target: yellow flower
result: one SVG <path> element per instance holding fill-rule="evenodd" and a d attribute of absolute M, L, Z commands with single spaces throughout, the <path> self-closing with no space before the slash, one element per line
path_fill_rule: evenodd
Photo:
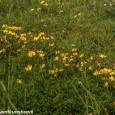
<path fill-rule="evenodd" d="M 46 34 L 44 32 L 40 32 L 42 33 L 39 33 L 38 37 L 40 37 Z"/>
<path fill-rule="evenodd" d="M 27 68 L 24 69 L 27 71 L 31 71 L 32 67 L 32 65 L 28 65 Z"/>
<path fill-rule="evenodd" d="M 102 54 L 100 55 L 98 56 L 102 58 L 103 58 L 107 57 L 106 56 Z"/>
<path fill-rule="evenodd" d="M 45 64 L 42 64 L 40 67 L 40 68 L 44 68 L 45 66 Z"/>
<path fill-rule="evenodd" d="M 59 71 L 63 71 L 62 67 L 61 69 L 60 67 Z"/>
<path fill-rule="evenodd" d="M 77 51 L 76 53 L 73 53 L 73 55 L 77 55 Z"/>
<path fill-rule="evenodd" d="M 53 70 L 49 70 L 49 72 L 50 74 L 54 74 L 56 72 Z"/>
<path fill-rule="evenodd" d="M 94 69 L 90 66 L 90 67 L 87 68 L 90 70 Z"/>
<path fill-rule="evenodd" d="M 34 11 L 34 9 L 31 9 L 31 11 Z"/>
<path fill-rule="evenodd" d="M 29 57 L 35 56 L 37 54 L 33 51 L 29 51 L 28 56 Z"/>
<path fill-rule="evenodd" d="M 73 48 L 72 51 L 77 51 L 77 49 L 75 48 Z"/>
<path fill-rule="evenodd" d="M 93 60 L 93 56 L 92 57 L 91 55 L 90 60 Z"/>
<path fill-rule="evenodd" d="M 108 82 L 106 82 L 105 85 L 106 88 L 108 86 Z"/>
<path fill-rule="evenodd" d="M 5 30 L 2 32 L 7 33 L 8 33 L 8 30 Z"/>
<path fill-rule="evenodd" d="M 45 3 L 43 2 L 45 1 L 41 1 L 41 4 Z"/>
<path fill-rule="evenodd" d="M 54 36 L 50 36 L 50 39 L 54 39 Z"/>
<path fill-rule="evenodd" d="M 46 3 L 43 4 L 44 6 L 48 6 L 48 4 Z"/>
<path fill-rule="evenodd" d="M 7 49 L 2 49 L 1 52 L 5 52 L 6 50 Z"/>
<path fill-rule="evenodd" d="M 50 43 L 49 42 L 49 46 L 53 46 L 54 44 L 54 42 Z"/>
<path fill-rule="evenodd" d="M 65 66 L 71 66 L 69 64 L 65 64 Z"/>
<path fill-rule="evenodd" d="M 82 14 L 80 13 L 77 15 L 80 16 Z"/>
<path fill-rule="evenodd" d="M 74 17 L 75 19 L 77 17 L 77 13 Z"/>
<path fill-rule="evenodd" d="M 83 54 L 79 55 L 79 57 L 81 58 L 85 55 Z"/>
<path fill-rule="evenodd" d="M 95 74 L 95 76 L 99 74 L 97 70 L 93 73 L 94 76 Z"/>
<path fill-rule="evenodd" d="M 56 56 L 54 60 L 54 61 L 58 61 L 60 59 Z"/>
<path fill-rule="evenodd" d="M 34 37 L 34 40 L 37 40 L 35 41 L 39 40 L 39 37 Z"/>
<path fill-rule="evenodd" d="M 20 52 L 22 50 L 18 49 L 17 48 L 17 52 Z"/>
<path fill-rule="evenodd" d="M 115 80 L 113 76 L 109 77 L 110 82 L 111 81 L 114 81 Z"/>
<path fill-rule="evenodd" d="M 56 68 L 55 72 L 58 72 L 58 68 Z"/>
<path fill-rule="evenodd" d="M 20 35 L 22 36 L 20 37 L 25 37 L 27 35 L 24 33 Z"/>
<path fill-rule="evenodd" d="M 59 54 L 61 52 L 59 50 L 55 52 L 55 54 Z"/>
<path fill-rule="evenodd" d="M 83 62 L 81 62 L 81 65 L 83 65 Z"/>
<path fill-rule="evenodd" d="M 22 81 L 18 79 L 17 80 L 16 82 L 20 84 L 21 82 L 22 84 Z"/>
<path fill-rule="evenodd" d="M 8 26 L 9 25 L 3 24 L 2 28 L 4 28 Z"/>
<path fill-rule="evenodd" d="M 39 54 L 39 57 L 44 58 L 45 54 L 41 54 L 43 53 Z"/>

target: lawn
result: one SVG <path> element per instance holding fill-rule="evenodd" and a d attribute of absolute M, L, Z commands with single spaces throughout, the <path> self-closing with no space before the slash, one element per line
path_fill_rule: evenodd
<path fill-rule="evenodd" d="M 7 110 L 9 112 L 14 112 L 19 111 L 16 114 L 28 115 L 30 111 L 30 113 L 34 115 L 115 115 L 115 11 L 114 0 L 112 2 L 105 0 L 34 0 L 0 0 L 0 95 L 0 112 Z M 21 110 L 28 113 L 22 114 L 21 112 Z"/>

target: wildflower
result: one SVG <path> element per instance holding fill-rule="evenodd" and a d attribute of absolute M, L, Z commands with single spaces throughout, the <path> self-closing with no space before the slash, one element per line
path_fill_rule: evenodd
<path fill-rule="evenodd" d="M 95 76 L 99 74 L 97 70 L 93 73 L 94 76 L 95 74 Z"/>
<path fill-rule="evenodd" d="M 106 56 L 102 54 L 103 55 L 99 55 L 99 57 L 103 58 L 107 57 Z"/>
<path fill-rule="evenodd" d="M 17 48 L 17 52 L 20 52 L 22 50 L 18 49 Z"/>
<path fill-rule="evenodd" d="M 65 64 L 65 66 L 71 66 L 69 64 Z"/>
<path fill-rule="evenodd" d="M 80 82 L 79 80 L 78 84 L 82 84 L 81 80 Z"/>
<path fill-rule="evenodd" d="M 85 55 L 83 54 L 79 55 L 79 57 L 81 58 Z"/>
<path fill-rule="evenodd" d="M 6 50 L 7 49 L 3 49 L 2 51 L 1 49 L 1 52 L 5 52 Z"/>
<path fill-rule="evenodd" d="M 54 61 L 58 61 L 60 59 L 56 56 L 54 60 Z"/>
<path fill-rule="evenodd" d="M 48 4 L 46 3 L 43 4 L 44 6 L 48 6 Z"/>
<path fill-rule="evenodd" d="M 77 13 L 74 17 L 75 19 L 77 17 Z"/>
<path fill-rule="evenodd" d="M 22 81 L 18 79 L 17 80 L 16 82 L 20 84 L 21 82 L 22 84 Z"/>
<path fill-rule="evenodd" d="M 37 40 L 35 41 L 39 40 L 39 37 L 34 37 L 34 40 Z"/>
<path fill-rule="evenodd" d="M 40 37 L 46 34 L 44 32 L 40 32 L 42 33 L 39 33 L 38 37 Z"/>
<path fill-rule="evenodd" d="M 64 10 L 60 10 L 60 13 L 64 12 L 62 11 Z"/>
<path fill-rule="evenodd" d="M 112 6 L 112 4 L 109 5 Z"/>
<path fill-rule="evenodd" d="M 54 39 L 54 36 L 50 36 L 50 39 Z"/>
<path fill-rule="evenodd" d="M 33 51 L 29 51 L 28 56 L 29 57 L 35 56 L 37 54 Z"/>
<path fill-rule="evenodd" d="M 90 70 L 94 69 L 90 66 L 90 67 L 87 68 Z"/>
<path fill-rule="evenodd" d="M 73 48 L 72 51 L 77 51 L 77 49 L 75 48 Z"/>
<path fill-rule="evenodd" d="M 62 67 L 61 69 L 60 67 L 59 71 L 63 71 Z"/>
<path fill-rule="evenodd" d="M 104 4 L 105 7 L 107 4 Z"/>
<path fill-rule="evenodd" d="M 27 68 L 24 69 L 27 71 L 31 71 L 32 67 L 32 65 L 28 65 Z"/>
<path fill-rule="evenodd" d="M 77 51 L 76 53 L 73 53 L 73 55 L 77 55 Z"/>
<path fill-rule="evenodd" d="M 82 14 L 80 13 L 77 15 L 80 16 Z"/>
<path fill-rule="evenodd" d="M 108 86 L 108 82 L 106 82 L 104 86 L 107 87 Z"/>
<path fill-rule="evenodd" d="M 75 44 L 71 44 L 71 46 L 75 46 Z"/>
<path fill-rule="evenodd" d="M 34 11 L 34 9 L 31 9 L 31 11 Z"/>
<path fill-rule="evenodd" d="M 58 68 L 56 68 L 55 72 L 58 72 Z"/>
<path fill-rule="evenodd" d="M 54 44 L 54 42 L 50 43 L 49 42 L 49 46 L 53 46 Z"/>
<path fill-rule="evenodd" d="M 43 2 L 45 1 L 41 1 L 41 4 L 45 3 Z"/>
<path fill-rule="evenodd" d="M 80 63 L 76 64 L 76 68 L 77 67 L 81 66 L 78 64 Z"/>
<path fill-rule="evenodd" d="M 42 64 L 40 67 L 40 68 L 44 68 L 45 66 L 45 64 Z"/>
<path fill-rule="evenodd" d="M 55 52 L 55 54 L 59 54 L 61 52 L 59 50 Z"/>
<path fill-rule="evenodd" d="M 0 52 L 1 54 L 1 50 Z"/>
<path fill-rule="evenodd" d="M 114 81 L 115 80 L 113 76 L 109 77 L 110 82 L 111 81 Z"/>

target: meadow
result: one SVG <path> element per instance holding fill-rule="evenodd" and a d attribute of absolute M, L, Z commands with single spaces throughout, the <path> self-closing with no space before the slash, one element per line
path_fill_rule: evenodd
<path fill-rule="evenodd" d="M 33 115 L 115 115 L 115 6 L 110 1 L 104 0 L 33 0 L 0 0 L 0 111 L 8 110 L 17 111 L 33 111 Z"/>

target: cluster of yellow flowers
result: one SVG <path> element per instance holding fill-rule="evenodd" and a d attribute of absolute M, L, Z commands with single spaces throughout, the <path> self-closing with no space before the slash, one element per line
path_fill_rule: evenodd
<path fill-rule="evenodd" d="M 104 75 L 109 74 L 110 75 L 109 79 L 107 78 L 106 80 L 112 81 L 110 82 L 115 81 L 115 78 L 111 75 L 115 75 L 115 70 L 105 68 L 103 69 L 102 69 L 98 72 L 97 70 L 92 74 L 96 76 L 99 75 L 101 75 L 106 74 Z M 108 86 L 108 82 L 106 82 L 104 86 L 107 87 Z"/>
<path fill-rule="evenodd" d="M 2 28 L 5 28 L 5 30 L 21 30 L 21 27 L 11 26 L 9 26 L 5 24 L 3 24 Z"/>
<path fill-rule="evenodd" d="M 56 70 L 49 70 L 50 75 L 51 74 L 55 74 L 54 75 L 55 78 L 57 76 L 57 72 L 62 72 L 64 70 L 62 68 L 58 69 L 57 67 Z"/>

